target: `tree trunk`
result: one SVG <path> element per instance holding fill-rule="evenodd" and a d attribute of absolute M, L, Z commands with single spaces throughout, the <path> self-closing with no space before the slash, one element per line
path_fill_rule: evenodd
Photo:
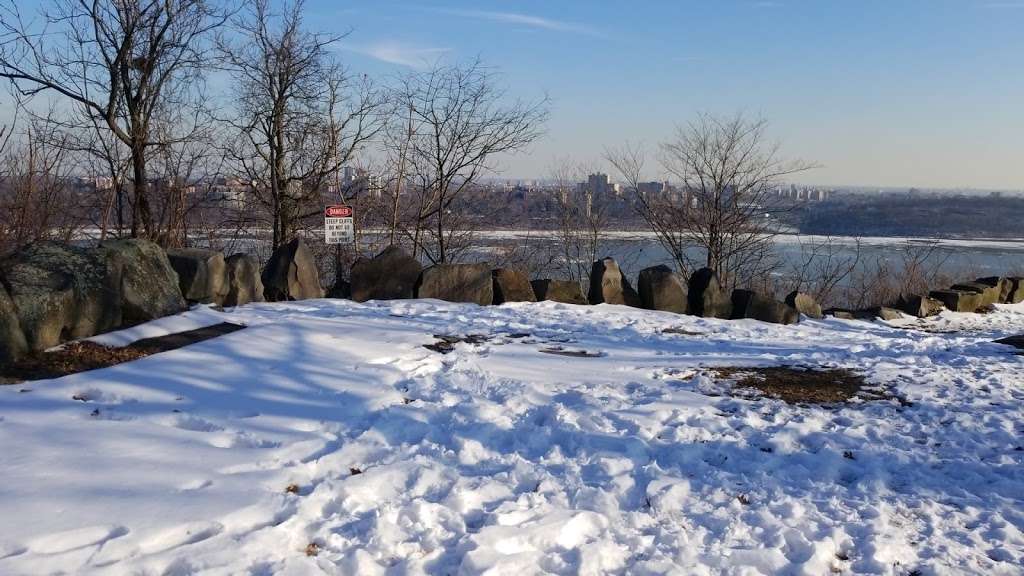
<path fill-rule="evenodd" d="M 145 153 L 145 149 L 142 145 L 133 146 L 132 153 L 133 173 L 134 177 L 131 234 L 133 238 L 143 237 L 151 239 L 152 231 L 152 219 L 148 199 L 148 180 Z M 140 224 L 142 229 L 140 234 Z"/>

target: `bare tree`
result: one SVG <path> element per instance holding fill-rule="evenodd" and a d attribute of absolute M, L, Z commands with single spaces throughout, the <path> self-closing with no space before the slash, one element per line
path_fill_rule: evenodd
<path fill-rule="evenodd" d="M 466 230 L 461 224 L 473 221 L 464 211 L 463 195 L 476 188 L 482 175 L 495 170 L 495 156 L 521 151 L 539 137 L 548 114 L 546 99 L 533 102 L 507 101 L 505 91 L 496 84 L 496 76 L 477 60 L 467 65 L 437 65 L 427 72 L 408 74 L 402 81 L 395 94 L 397 108 L 411 114 L 411 131 L 407 116 L 401 114 L 396 132 L 406 135 L 398 141 L 405 142 L 403 173 L 410 181 L 408 188 L 415 203 L 412 208 L 411 223 L 406 230 L 417 252 L 421 251 L 432 262 L 449 262 L 453 256 L 451 248 L 464 239 Z"/>
<path fill-rule="evenodd" d="M 239 171 L 254 182 L 254 193 L 273 229 L 273 248 L 289 240 L 299 228 L 303 219 L 321 212 L 323 196 L 329 189 L 340 195 L 336 174 L 379 129 L 381 102 L 366 77 L 354 78 L 333 58 L 332 48 L 342 36 L 309 32 L 304 25 L 302 0 L 286 3 L 279 14 L 273 10 L 269 0 L 257 0 L 234 22 L 239 38 L 220 37 L 218 45 L 225 64 L 234 76 L 236 111 L 230 123 L 238 135 L 238 141 L 230 153 Z"/>
<path fill-rule="evenodd" d="M 130 151 L 133 179 L 132 236 L 153 236 L 154 228 L 148 191 L 147 153 L 151 147 L 166 142 L 156 139 L 151 120 L 160 108 L 181 108 L 192 101 L 193 89 L 209 61 L 206 57 L 207 35 L 226 20 L 227 14 L 207 0 L 56 0 L 50 9 L 40 9 L 40 24 L 24 20 L 15 1 L 11 0 L 0 6 L 0 76 L 11 80 L 20 94 L 28 97 L 43 93 L 56 93 L 79 107 L 81 114 L 106 126 Z M 175 133 L 173 139 L 187 139 L 189 134 Z"/>
<path fill-rule="evenodd" d="M 644 154 L 638 149 L 627 147 L 606 155 L 635 193 L 638 209 L 683 273 L 689 273 L 700 264 L 715 271 L 724 284 L 731 286 L 751 281 L 763 275 L 775 262 L 771 259 L 773 238 L 778 232 L 777 212 L 772 194 L 781 179 L 812 168 L 810 163 L 780 159 L 778 145 L 767 142 L 765 120 L 750 120 L 740 114 L 732 117 L 722 118 L 704 114 L 686 126 L 679 127 L 673 139 L 661 145 L 663 169 L 677 181 L 678 189 L 655 194 L 645 193 L 639 185 L 644 165 Z M 705 255 L 703 263 L 693 262 L 686 249 L 699 247 Z"/>

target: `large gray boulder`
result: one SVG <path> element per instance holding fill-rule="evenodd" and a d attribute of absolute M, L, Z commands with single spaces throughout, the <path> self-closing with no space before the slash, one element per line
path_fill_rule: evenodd
<path fill-rule="evenodd" d="M 423 270 L 417 283 L 416 298 L 431 298 L 453 302 L 475 303 L 481 305 L 490 305 L 493 301 L 493 281 L 490 267 L 486 264 L 436 264 Z"/>
<path fill-rule="evenodd" d="M 14 362 L 29 351 L 25 337 L 21 327 L 16 308 L 7 288 L 2 280 L 0 280 L 0 364 Z"/>
<path fill-rule="evenodd" d="M 536 302 L 536 297 L 526 274 L 516 270 L 501 268 L 492 270 L 494 304 L 498 305 L 507 302 Z"/>
<path fill-rule="evenodd" d="M 422 270 L 421 264 L 397 246 L 390 246 L 372 259 L 362 258 L 356 261 L 352 267 L 350 281 L 351 299 L 360 302 L 373 300 L 410 299 L 414 297 L 416 283 Z"/>
<path fill-rule="evenodd" d="M 121 293 L 122 297 L 122 325 L 132 325 L 179 313 L 187 309 L 187 305 L 180 288 L 178 275 L 173 268 L 165 251 L 158 245 L 150 241 L 138 239 L 116 239 L 101 242 L 99 248 L 107 257 L 121 260 L 123 264 Z"/>
<path fill-rule="evenodd" d="M 731 319 L 750 319 L 779 324 L 793 324 L 799 322 L 799 314 L 796 309 L 750 290 L 736 289 L 731 296 L 732 310 Z"/>
<path fill-rule="evenodd" d="M 255 259 L 245 253 L 237 253 L 225 259 L 227 286 L 227 293 L 223 302 L 223 306 L 238 306 L 253 302 L 264 302 L 264 288 L 260 274 L 259 266 Z"/>
<path fill-rule="evenodd" d="M 667 266 L 663 265 L 646 268 L 639 273 L 637 285 L 638 293 L 642 307 L 647 309 L 680 313 L 687 313 L 687 290 L 680 276 Z"/>
<path fill-rule="evenodd" d="M 268 302 L 322 298 L 324 293 L 319 280 L 319 274 L 312 252 L 301 238 L 295 238 L 277 248 L 271 256 L 261 277 L 264 287 L 264 296 Z"/>
<path fill-rule="evenodd" d="M 41 351 L 69 340 L 87 337 L 119 327 L 122 321 L 122 296 L 121 292 L 123 263 L 120 258 L 112 257 L 100 250 L 83 248 L 51 242 L 40 242 L 29 246 L 0 264 L 0 277 L 4 277 L 29 351 Z"/>
<path fill-rule="evenodd" d="M 982 294 L 969 290 L 960 290 L 950 289 L 948 290 L 934 290 L 929 293 L 929 297 L 941 302 L 945 307 L 951 311 L 958 312 L 976 312 L 984 306 Z"/>
<path fill-rule="evenodd" d="M 813 319 L 820 319 L 824 317 L 820 304 L 810 295 L 799 291 L 793 291 L 786 296 L 785 303 L 799 313 Z"/>
<path fill-rule="evenodd" d="M 181 249 L 169 249 L 167 253 L 170 264 L 177 274 L 181 293 L 188 302 L 197 303 L 209 303 L 221 305 L 228 291 L 228 286 L 225 261 L 223 254 L 217 251 L 195 248 L 185 248 Z"/>
<path fill-rule="evenodd" d="M 709 268 L 703 268 L 696 271 L 691 275 L 688 286 L 688 313 L 696 316 L 729 319 L 732 313 L 732 306 L 730 294 L 724 289 L 714 271 Z"/>
<path fill-rule="evenodd" d="M 599 304 L 603 303 L 625 305 L 639 307 L 640 301 L 639 296 L 630 285 L 613 258 L 607 257 L 593 263 L 590 278 L 590 288 L 588 298 L 590 304 Z"/>
<path fill-rule="evenodd" d="M 571 304 L 584 305 L 588 303 L 586 298 L 579 283 L 575 281 L 566 280 L 544 279 L 535 280 L 530 283 L 536 297 L 536 301 L 550 301 Z"/>
<path fill-rule="evenodd" d="M 939 314 L 943 307 L 942 302 L 934 298 L 920 295 L 912 295 L 908 296 L 901 296 L 897 301 L 893 307 L 906 314 L 920 318 L 930 317 Z"/>

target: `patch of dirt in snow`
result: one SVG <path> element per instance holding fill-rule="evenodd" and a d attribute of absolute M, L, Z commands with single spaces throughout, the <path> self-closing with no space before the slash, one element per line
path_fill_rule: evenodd
<path fill-rule="evenodd" d="M 57 350 L 45 352 L 24 358 L 12 364 L 0 367 L 0 384 L 14 384 L 22 381 L 48 379 L 110 366 L 137 359 L 149 355 L 142 350 L 127 348 L 115 348 L 88 342 L 76 342 L 68 344 Z"/>
<path fill-rule="evenodd" d="M 485 335 L 473 334 L 464 336 L 452 335 L 441 335 L 435 334 L 434 336 L 438 341 L 431 344 L 426 344 L 423 346 L 429 350 L 443 354 L 447 354 L 454 351 L 456 345 L 460 343 L 465 343 L 473 345 L 478 345 L 489 341 L 491 337 Z"/>
<path fill-rule="evenodd" d="M 180 348 L 239 330 L 246 326 L 229 323 L 222 323 L 216 325 L 137 341 L 125 347 L 117 347 L 107 346 L 88 341 L 79 341 L 66 344 L 58 348 L 29 356 L 9 365 L 0 366 L 0 384 L 14 384 L 25 381 L 50 379 L 111 366 L 139 359 L 154 354 Z"/>
<path fill-rule="evenodd" d="M 553 347 L 540 349 L 539 351 L 543 353 L 570 357 L 591 358 L 597 358 L 606 355 L 602 352 L 595 352 L 579 349 L 566 349 L 560 346 L 555 346 Z"/>
<path fill-rule="evenodd" d="M 882 399 L 897 399 L 894 395 L 868 385 L 863 375 L 848 369 L 818 369 L 798 367 L 781 366 L 756 368 L 722 367 L 709 370 L 717 377 L 735 382 L 733 387 L 734 395 L 749 396 L 742 391 L 754 389 L 760 395 L 782 400 L 791 404 L 827 404 L 848 402 L 857 399 L 877 400 Z"/>

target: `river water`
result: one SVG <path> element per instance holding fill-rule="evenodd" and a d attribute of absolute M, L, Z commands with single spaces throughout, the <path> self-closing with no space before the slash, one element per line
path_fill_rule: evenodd
<path fill-rule="evenodd" d="M 862 238 L 806 236 L 786 234 L 775 237 L 773 256 L 780 262 L 782 270 L 793 269 L 811 258 L 856 261 L 859 268 L 875 267 L 879 263 L 886 263 L 891 269 L 900 270 L 908 259 L 918 258 L 930 269 L 938 269 L 950 276 L 968 278 L 991 275 L 1024 275 L 1024 239 L 943 239 L 892 237 L 868 237 Z M 652 234 L 640 232 L 610 232 L 602 239 L 602 254 L 615 258 L 630 277 L 646 267 L 658 264 L 672 265 L 673 259 Z M 507 250 L 511 244 L 523 251 L 557 249 L 557 240 L 549 233 L 497 231 L 480 233 L 477 237 L 480 247 L 473 256 L 488 260 L 488 254 Z M 692 261 L 699 262 L 703 260 L 702 250 L 695 248 L 687 252 Z"/>

